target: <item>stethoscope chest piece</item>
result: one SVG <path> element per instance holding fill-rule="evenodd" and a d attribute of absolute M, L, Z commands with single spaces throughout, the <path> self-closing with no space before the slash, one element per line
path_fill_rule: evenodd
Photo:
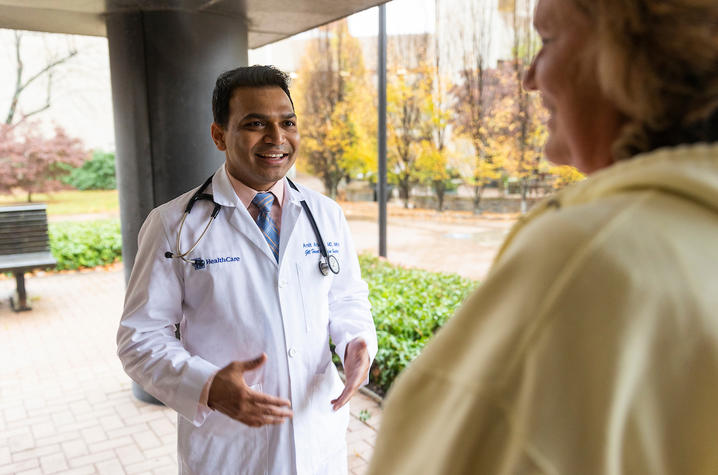
<path fill-rule="evenodd" d="M 324 276 L 328 276 L 330 269 L 333 274 L 338 274 L 340 270 L 340 266 L 337 258 L 333 255 L 328 255 L 325 260 L 323 257 L 319 262 L 319 270 Z"/>

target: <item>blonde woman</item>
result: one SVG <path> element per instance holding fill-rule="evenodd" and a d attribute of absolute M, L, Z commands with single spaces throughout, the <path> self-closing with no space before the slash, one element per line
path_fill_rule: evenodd
<path fill-rule="evenodd" d="M 718 474 L 718 1 L 706 0 L 538 0 L 534 24 L 543 42 L 523 85 L 539 92 L 550 114 L 545 155 L 555 163 L 575 165 L 590 178 L 562 192 L 537 207 L 512 230 L 487 279 L 390 390 L 370 474 Z"/>

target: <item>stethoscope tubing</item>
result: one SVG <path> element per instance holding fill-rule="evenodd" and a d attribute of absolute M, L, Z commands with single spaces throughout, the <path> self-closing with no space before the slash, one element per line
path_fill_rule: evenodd
<path fill-rule="evenodd" d="M 182 218 L 177 235 L 176 244 L 177 253 L 172 255 L 176 257 L 180 258 L 186 262 L 192 262 L 184 257 L 189 254 L 195 249 L 208 230 L 215 218 L 214 216 L 211 216 L 203 231 L 199 237 L 191 247 L 190 249 L 183 253 L 182 252 L 180 246 L 180 239 L 182 230 L 186 219 L 189 214 L 189 211 L 185 211 Z"/>
<path fill-rule="evenodd" d="M 214 201 L 213 195 L 204 193 L 204 190 L 211 184 L 213 176 L 210 176 L 196 192 L 191 197 L 186 207 L 178 229 L 176 241 L 176 253 L 166 252 L 164 257 L 171 258 L 179 258 L 186 262 L 191 263 L 197 259 L 190 260 L 185 258 L 194 250 L 205 235 L 219 213 L 222 207 Z M 193 207 L 195 202 L 204 199 L 209 200 L 214 204 L 214 208 L 209 220 L 201 234 L 191 247 L 185 252 L 181 252 L 181 235 L 184 224 Z M 329 256 L 320 231 L 312 213 L 308 205 L 305 200 L 301 200 L 300 203 L 306 214 L 317 240 L 321 257 L 319 264 L 319 269 L 322 274 L 326 276 L 330 270 L 335 274 L 339 274 L 340 268 L 339 263 L 335 256 Z M 286 178 L 289 185 L 296 191 L 300 191 L 290 178 Z"/>
<path fill-rule="evenodd" d="M 335 274 L 339 274 L 340 268 L 339 263 L 335 256 L 329 256 L 323 239 L 320 231 L 314 218 L 313 214 L 310 210 L 305 200 L 301 200 L 300 203 L 306 213 L 318 242 L 321 258 L 319 264 L 319 271 L 325 276 L 327 276 L 330 270 Z M 287 177 L 287 181 L 294 190 L 299 191 L 295 184 Z"/>

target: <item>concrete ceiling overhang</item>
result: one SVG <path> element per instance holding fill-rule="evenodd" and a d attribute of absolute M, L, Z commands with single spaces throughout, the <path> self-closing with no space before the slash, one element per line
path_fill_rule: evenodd
<path fill-rule="evenodd" d="M 0 0 L 0 28 L 18 29 L 47 32 L 99 36 L 106 36 L 105 16 L 112 13 L 136 11 L 162 11 L 175 10 L 235 17 L 238 22 L 246 22 L 248 26 L 248 42 L 250 48 L 257 48 L 386 2 L 388 0 Z"/>

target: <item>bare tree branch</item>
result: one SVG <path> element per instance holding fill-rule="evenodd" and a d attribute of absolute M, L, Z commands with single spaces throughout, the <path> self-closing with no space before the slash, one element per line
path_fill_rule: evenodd
<path fill-rule="evenodd" d="M 66 62 L 73 57 L 77 55 L 77 50 L 73 49 L 65 56 L 49 63 L 41 70 L 24 82 L 25 83 L 21 86 L 21 90 L 25 89 L 25 88 L 35 80 L 47 73 L 59 65 Z"/>
<path fill-rule="evenodd" d="M 77 50 L 73 48 L 65 55 L 49 62 L 39 71 L 23 82 L 22 77 L 24 66 L 21 55 L 21 47 L 22 33 L 15 31 L 15 49 L 17 66 L 16 67 L 16 84 L 15 89 L 7 115 L 5 120 L 5 124 L 11 124 L 17 112 L 17 106 L 22 92 L 31 84 L 38 79 L 44 76 L 48 75 L 48 83 L 46 101 L 45 105 L 29 113 L 22 115 L 21 122 L 29 117 L 50 108 L 52 74 L 53 70 L 73 57 L 77 55 Z"/>
<path fill-rule="evenodd" d="M 51 92 L 53 72 L 49 70 L 48 77 L 46 95 L 46 99 L 45 104 L 41 107 L 35 110 L 28 113 L 23 113 L 21 118 L 18 123 L 22 122 L 31 116 L 35 115 L 46 110 L 50 108 L 51 102 Z"/>
<path fill-rule="evenodd" d="M 5 124 L 10 124 L 14 116 L 22 87 L 22 80 L 23 64 L 20 52 L 22 35 L 19 31 L 14 31 L 15 41 L 16 65 L 16 84 L 15 89 L 8 112 L 6 117 Z"/>

